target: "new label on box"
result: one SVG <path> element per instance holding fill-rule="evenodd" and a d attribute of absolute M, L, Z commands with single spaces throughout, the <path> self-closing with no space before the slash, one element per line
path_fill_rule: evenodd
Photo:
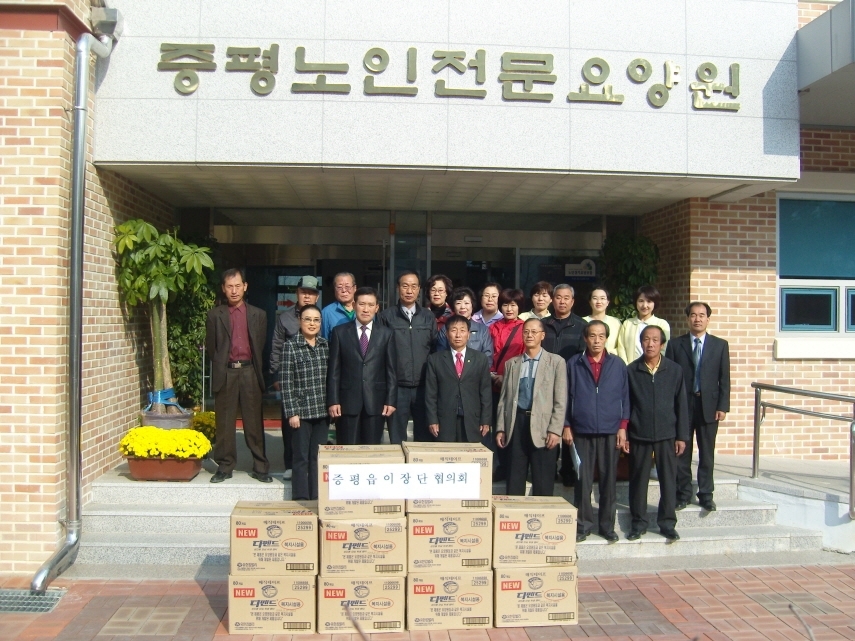
<path fill-rule="evenodd" d="M 466 512 L 489 512 L 491 508 L 492 486 L 492 452 L 479 443 L 440 443 L 406 442 L 403 445 L 407 463 L 439 464 L 478 464 L 480 471 L 479 485 L 480 491 L 478 498 L 438 499 L 407 499 L 407 512 L 432 512 L 443 513 Z"/>
<path fill-rule="evenodd" d="M 537 568 L 514 567 L 495 569 L 495 627 L 574 625 L 578 623 L 578 594 L 577 567 L 559 567 Z"/>
<path fill-rule="evenodd" d="M 230 575 L 228 579 L 228 604 L 229 634 L 310 634 L 315 632 L 316 608 L 316 578 L 312 576 L 238 576 Z"/>
<path fill-rule="evenodd" d="M 407 553 L 406 518 L 349 521 L 343 520 L 322 520 L 320 525 L 321 539 L 321 562 L 320 575 L 325 576 L 361 576 L 384 575 L 405 575 L 407 566 Z"/>
<path fill-rule="evenodd" d="M 462 513 L 450 514 L 428 513 L 417 513 L 408 515 L 408 572 L 474 571 L 492 568 L 492 525 L 489 513 Z"/>
<path fill-rule="evenodd" d="M 561 497 L 497 496 L 493 498 L 493 542 L 494 550 L 493 567 L 542 567 L 572 565 L 576 563 L 576 508 Z"/>
<path fill-rule="evenodd" d="M 404 630 L 405 600 L 405 580 L 402 576 L 361 578 L 347 577 L 318 577 L 318 631 L 325 634 L 358 632 L 351 619 L 358 622 L 364 633 L 400 632 Z"/>
<path fill-rule="evenodd" d="M 265 576 L 295 574 L 318 574 L 317 508 L 314 502 L 283 501 L 279 502 L 256 502 L 242 501 L 237 503 L 231 515 L 230 557 L 231 561 L 231 574 L 256 574 Z"/>
<path fill-rule="evenodd" d="M 407 580 L 407 625 L 409 631 L 424 630 L 472 629 L 492 627 L 493 611 L 492 572 L 409 573 Z"/>
<path fill-rule="evenodd" d="M 403 499 L 388 499 L 384 498 L 362 499 L 331 500 L 329 494 L 330 485 L 329 466 L 333 464 L 350 464 L 405 463 L 401 447 L 396 445 L 323 445 L 319 447 L 318 466 L 318 488 L 319 492 L 318 509 L 321 518 L 334 519 L 354 519 L 395 518 L 403 516 L 405 503 Z"/>

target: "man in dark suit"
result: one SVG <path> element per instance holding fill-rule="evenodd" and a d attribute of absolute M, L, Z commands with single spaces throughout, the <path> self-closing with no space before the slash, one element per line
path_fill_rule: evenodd
<path fill-rule="evenodd" d="M 397 400 L 396 352 L 393 331 L 374 320 L 379 306 L 377 293 L 372 287 L 363 287 L 356 290 L 355 299 L 356 320 L 338 326 L 332 331 L 327 379 L 327 399 L 330 417 L 337 422 L 337 444 L 380 444 L 385 419 L 394 413 Z"/>
<path fill-rule="evenodd" d="M 719 422 L 724 419 L 730 407 L 730 372 L 729 349 L 728 342 L 706 332 L 712 312 L 710 306 L 703 302 L 691 302 L 686 309 L 690 332 L 672 340 L 667 346 L 666 357 L 678 363 L 683 371 L 687 395 L 691 430 L 697 441 L 699 457 L 698 474 L 698 498 L 700 506 L 707 511 L 716 511 L 716 506 L 713 500 L 714 484 L 713 480 L 715 443 Z M 683 454 L 678 458 L 677 473 L 677 510 L 683 509 L 691 502 L 692 488 L 692 437 L 690 436 Z"/>
<path fill-rule="evenodd" d="M 445 323 L 446 334 L 450 348 L 430 355 L 427 360 L 426 381 L 426 410 L 430 433 L 440 442 L 461 442 L 478 443 L 489 433 L 492 414 L 492 397 L 489 359 L 483 353 L 467 348 L 470 332 L 470 320 L 460 315 L 452 315 Z"/>
<path fill-rule="evenodd" d="M 222 289 L 228 304 L 217 306 L 208 312 L 206 330 L 206 349 L 212 361 L 212 391 L 215 395 L 216 435 L 213 453 L 218 469 L 211 479 L 211 483 L 219 483 L 231 477 L 237 461 L 236 442 L 236 418 L 239 405 L 241 413 L 245 440 L 253 457 L 253 470 L 249 476 L 265 483 L 272 482 L 266 457 L 262 415 L 262 395 L 265 388 L 262 366 L 262 356 L 267 334 L 267 319 L 264 311 L 245 302 L 244 298 L 247 287 L 243 269 L 228 269 L 222 273 Z"/>

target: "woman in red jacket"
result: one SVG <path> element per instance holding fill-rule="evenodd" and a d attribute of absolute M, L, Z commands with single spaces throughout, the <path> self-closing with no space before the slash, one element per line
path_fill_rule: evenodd
<path fill-rule="evenodd" d="M 510 359 L 523 353 L 524 349 L 522 327 L 524 323 L 518 317 L 525 299 L 522 290 L 516 289 L 504 289 L 499 296 L 499 303 L 503 318 L 495 323 L 490 328 L 490 332 L 493 342 L 493 365 L 491 369 L 494 389 L 500 391 L 504 373 L 505 363 Z"/>

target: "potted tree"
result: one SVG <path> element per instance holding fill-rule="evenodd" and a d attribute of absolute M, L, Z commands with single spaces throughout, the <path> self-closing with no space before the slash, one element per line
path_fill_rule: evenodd
<path fill-rule="evenodd" d="M 129 314 L 142 305 L 147 309 L 152 341 L 154 390 L 149 393 L 149 404 L 143 411 L 142 424 L 147 426 L 182 427 L 189 425 L 191 414 L 180 407 L 173 386 L 167 338 L 166 303 L 179 292 L 201 290 L 207 283 L 206 271 L 214 267 L 208 248 L 186 243 L 178 239 L 176 229 L 160 233 L 152 224 L 140 219 L 132 219 L 116 227 L 115 241 L 118 269 L 117 279 L 121 298 Z"/>

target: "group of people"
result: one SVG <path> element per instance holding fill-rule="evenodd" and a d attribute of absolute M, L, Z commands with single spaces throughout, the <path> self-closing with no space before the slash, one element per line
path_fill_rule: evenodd
<path fill-rule="evenodd" d="M 574 502 L 578 510 L 577 542 L 584 540 L 595 530 L 609 542 L 616 542 L 616 469 L 621 451 L 629 457 L 631 529 L 627 538 L 635 541 L 647 532 L 647 489 L 654 464 L 661 488 L 657 522 L 661 535 L 677 541 L 676 512 L 692 502 L 692 444 L 696 439 L 699 453 L 697 498 L 702 510 L 714 511 L 713 463 L 717 428 L 729 410 L 729 355 L 727 342 L 706 332 L 713 311 L 706 302 L 692 302 L 685 308 L 689 332 L 671 341 L 669 324 L 654 314 L 661 297 L 653 285 L 639 288 L 635 296 L 636 315 L 623 322 L 607 314 L 610 293 L 598 285 L 590 294 L 591 314 L 583 318 L 573 313 L 575 291 L 569 284 L 536 283 L 530 293 L 530 311 L 522 291 L 487 282 L 477 295 L 467 287 L 453 288 L 449 278 L 436 274 L 425 282 L 428 306 L 419 305 L 423 285 L 418 272 L 405 271 L 397 279 L 397 303 L 381 311 L 376 290 L 358 286 L 352 273 L 339 273 L 334 280 L 335 301 L 320 310 L 318 280 L 311 276 L 300 278 L 295 309 L 278 315 L 269 365 L 282 396 L 282 425 L 286 468 L 291 468 L 294 499 L 317 499 L 317 447 L 328 439 L 330 421 L 335 423 L 337 444 L 379 444 L 386 429 L 392 444 L 404 442 L 412 419 L 414 441 L 481 442 L 496 452 L 494 477 L 506 481 L 508 494 L 523 495 L 530 477 L 532 495 L 552 495 L 557 474 L 574 489 Z M 247 283 L 241 269 L 223 272 L 225 302 L 208 313 L 207 347 L 212 360 L 217 430 L 213 456 L 218 466 L 213 484 L 231 477 L 236 462 L 235 417 L 240 405 L 246 442 L 253 456 L 252 478 L 270 483 L 261 418 L 261 396 L 264 386 L 261 355 L 266 337 L 265 312 L 244 302 Z M 600 493 L 598 523 L 594 523 L 591 495 L 597 472 Z"/>

